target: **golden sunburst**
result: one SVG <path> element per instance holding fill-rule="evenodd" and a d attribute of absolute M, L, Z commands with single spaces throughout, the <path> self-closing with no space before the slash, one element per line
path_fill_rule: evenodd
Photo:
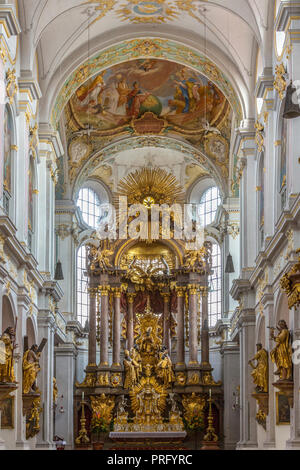
<path fill-rule="evenodd" d="M 129 204 L 143 204 L 150 208 L 154 204 L 167 204 L 171 205 L 175 203 L 181 204 L 184 203 L 184 193 L 175 176 L 160 168 L 151 168 L 145 167 L 130 174 L 122 180 L 121 180 L 118 186 L 118 192 L 117 196 L 126 196 Z"/>

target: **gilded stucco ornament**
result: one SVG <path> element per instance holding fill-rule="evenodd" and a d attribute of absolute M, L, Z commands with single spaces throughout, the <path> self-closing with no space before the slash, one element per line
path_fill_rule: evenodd
<path fill-rule="evenodd" d="M 32 438 L 38 434 L 40 430 L 40 414 L 41 414 L 43 410 L 41 406 L 41 398 L 42 397 L 38 396 L 33 400 L 32 407 L 28 416 L 26 416 L 26 439 L 28 439 Z"/>
<path fill-rule="evenodd" d="M 109 424 L 111 423 L 113 416 L 113 412 L 115 405 L 115 397 L 113 396 L 108 396 L 103 393 L 99 396 L 91 396 L 91 401 L 92 411 L 93 415 L 97 416 L 97 414 L 103 418 L 105 422 Z"/>
<path fill-rule="evenodd" d="M 18 88 L 16 74 L 16 70 L 14 69 L 8 69 L 6 73 L 6 92 L 9 99 L 9 103 L 12 104 L 14 100 L 15 95 L 17 94 Z"/>
<path fill-rule="evenodd" d="M 264 148 L 264 137 L 263 133 L 264 131 L 264 127 L 258 120 L 255 124 L 256 133 L 255 137 L 255 141 L 259 153 L 263 152 Z"/>
<path fill-rule="evenodd" d="M 197 415 L 204 419 L 204 411 L 206 404 L 205 398 L 201 396 L 200 396 L 193 392 L 191 395 L 184 395 L 182 399 L 182 403 L 184 411 L 183 416 L 188 425 L 192 425 L 193 421 Z"/>
<path fill-rule="evenodd" d="M 281 100 L 283 100 L 287 85 L 285 75 L 286 77 L 286 70 L 282 62 L 281 64 L 275 66 L 275 74 L 274 87 L 275 89 L 278 93 Z"/>

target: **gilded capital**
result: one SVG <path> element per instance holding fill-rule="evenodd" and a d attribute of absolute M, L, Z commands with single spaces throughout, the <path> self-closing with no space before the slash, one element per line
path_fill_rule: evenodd
<path fill-rule="evenodd" d="M 98 291 L 100 292 L 101 296 L 107 296 L 109 295 L 110 287 L 111 286 L 100 286 L 102 285 L 98 286 Z"/>
<path fill-rule="evenodd" d="M 199 290 L 199 286 L 196 284 L 189 284 L 188 286 L 189 294 L 192 295 L 197 295 L 197 294 Z"/>
<path fill-rule="evenodd" d="M 134 303 L 134 299 L 136 294 L 132 293 L 128 293 L 127 295 L 127 299 L 129 304 L 133 304 Z"/>
<path fill-rule="evenodd" d="M 98 289 L 93 287 L 89 288 L 88 287 L 88 292 L 90 295 L 90 297 L 95 298 L 97 295 Z"/>

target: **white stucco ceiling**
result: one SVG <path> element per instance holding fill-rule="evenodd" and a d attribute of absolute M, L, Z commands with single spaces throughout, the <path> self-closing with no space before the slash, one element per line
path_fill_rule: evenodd
<path fill-rule="evenodd" d="M 142 5 L 145 15 L 136 15 L 137 8 L 141 8 L 135 0 L 19 0 L 19 14 L 24 36 L 29 36 L 34 48 L 30 56 L 33 63 L 35 49 L 38 53 L 40 86 L 45 97 L 54 83 L 57 88 L 59 81 L 67 78 L 74 68 L 92 54 L 103 49 L 107 46 L 130 38 L 150 36 L 175 39 L 187 45 L 191 45 L 204 52 L 235 80 L 237 87 L 244 88 L 243 93 L 252 93 L 255 79 L 255 64 L 257 51 L 265 30 L 268 26 L 268 5 L 273 0 L 217 0 L 211 1 L 189 0 L 155 0 L 144 2 Z M 27 70 L 34 65 L 23 62 L 23 68 Z M 158 14 L 152 14 L 156 7 Z"/>

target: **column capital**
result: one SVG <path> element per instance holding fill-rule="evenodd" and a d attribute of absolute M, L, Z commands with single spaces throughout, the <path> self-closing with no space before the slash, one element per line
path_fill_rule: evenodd
<path fill-rule="evenodd" d="M 168 302 L 170 298 L 170 294 L 171 293 L 163 292 L 161 294 L 162 298 L 163 296 L 164 302 Z"/>
<path fill-rule="evenodd" d="M 98 290 L 98 289 L 94 287 L 90 287 L 89 289 L 88 287 L 88 293 L 89 293 L 91 297 L 95 298 L 97 294 Z"/>
<path fill-rule="evenodd" d="M 109 291 L 111 290 L 110 286 L 106 285 L 99 285 L 98 288 L 99 293 L 100 291 L 101 296 L 107 296 L 109 295 Z"/>
<path fill-rule="evenodd" d="M 133 304 L 134 303 L 134 299 L 136 296 L 136 294 L 134 293 L 127 293 L 127 300 L 129 304 Z"/>
<path fill-rule="evenodd" d="M 177 297 L 184 297 L 186 288 L 184 287 L 176 287 L 175 291 L 176 290 Z"/>
<path fill-rule="evenodd" d="M 120 298 L 121 296 L 121 287 L 113 287 L 115 288 L 111 288 L 112 293 L 113 291 L 114 298 Z"/>
<path fill-rule="evenodd" d="M 188 288 L 190 295 L 197 295 L 197 294 L 199 291 L 199 285 L 197 284 L 190 284 L 189 283 Z"/>
<path fill-rule="evenodd" d="M 201 286 L 200 288 L 201 296 L 204 297 L 208 297 L 208 294 L 209 290 L 207 286 Z"/>

